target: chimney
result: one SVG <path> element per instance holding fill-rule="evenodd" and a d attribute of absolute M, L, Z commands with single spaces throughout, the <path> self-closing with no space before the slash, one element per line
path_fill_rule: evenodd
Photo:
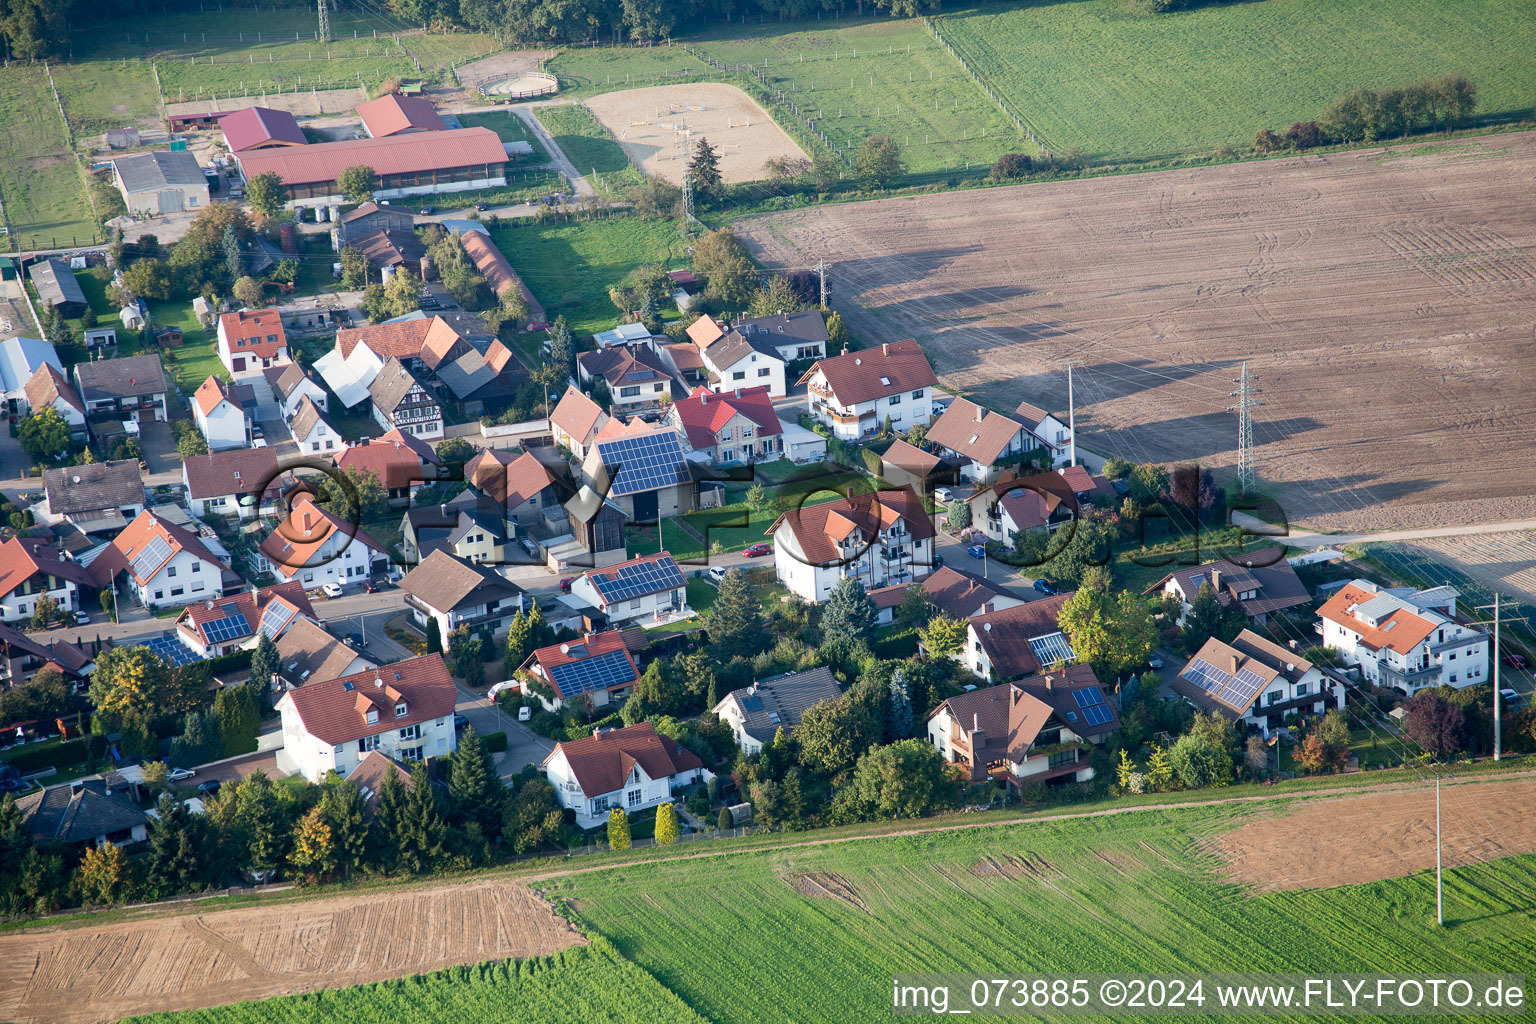
<path fill-rule="evenodd" d="M 979 406 L 975 406 L 975 421 L 979 423 L 983 421 L 985 416 L 985 410 Z"/>
<path fill-rule="evenodd" d="M 889 343 L 882 343 L 882 354 L 888 355 L 889 347 Z"/>
<path fill-rule="evenodd" d="M 973 713 L 973 725 L 970 736 L 971 746 L 973 754 L 979 749 L 985 745 L 985 731 L 979 725 L 979 715 Z"/>
<path fill-rule="evenodd" d="M 1212 589 L 1219 595 L 1221 588 L 1221 571 L 1219 567 L 1213 567 L 1211 571 L 1211 581 Z"/>
<path fill-rule="evenodd" d="M 306 534 L 310 532 L 312 528 L 311 523 L 311 515 L 310 511 L 306 509 L 303 514 L 303 529 Z"/>
<path fill-rule="evenodd" d="M 1239 669 L 1239 662 L 1240 660 L 1238 654 L 1234 653 L 1230 657 L 1230 674 L 1235 676 Z"/>

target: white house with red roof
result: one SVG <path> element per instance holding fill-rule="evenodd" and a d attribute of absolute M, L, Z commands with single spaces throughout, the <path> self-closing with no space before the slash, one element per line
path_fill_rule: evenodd
<path fill-rule="evenodd" d="M 595 707 L 623 704 L 641 675 L 623 630 L 613 629 L 597 633 L 589 633 L 578 639 L 547 646 L 534 651 L 520 668 L 553 690 L 553 697 L 538 694 L 524 685 L 523 692 L 536 695 L 546 710 L 556 711 L 570 701 L 584 696 Z"/>
<path fill-rule="evenodd" d="M 377 569 L 387 568 L 389 558 L 388 550 L 359 527 L 343 520 L 315 502 L 310 494 L 304 493 L 294 497 L 289 516 L 260 545 L 261 560 L 279 581 L 299 580 L 307 589 L 329 583 L 345 584 L 367 581 Z"/>
<path fill-rule="evenodd" d="M 229 568 L 210 548 L 200 536 L 144 510 L 108 544 L 82 555 L 81 562 L 88 567 L 96 584 L 103 587 L 113 583 L 119 575 L 125 575 L 135 596 L 147 608 L 181 605 L 223 595 L 222 573 Z"/>
<path fill-rule="evenodd" d="M 80 587 L 95 587 L 95 582 L 89 571 L 56 546 L 36 538 L 13 537 L 0 545 L 0 621 L 8 623 L 30 619 L 39 601 L 46 597 L 56 602 L 63 611 L 79 610 L 78 591 Z"/>
<path fill-rule="evenodd" d="M 777 460 L 783 453 L 780 436 L 783 431 L 767 387 L 763 386 L 716 394 L 701 386 L 685 399 L 673 403 L 665 415 L 665 422 L 680 429 L 691 451 L 706 455 L 711 463 L 725 465 Z"/>
<path fill-rule="evenodd" d="M 253 390 L 249 385 L 225 383 L 211 374 L 195 392 L 191 404 L 194 421 L 212 451 L 249 447 L 251 438 L 251 423 L 256 411 L 256 401 Z"/>
<path fill-rule="evenodd" d="M 255 646 L 263 634 L 275 642 L 301 617 L 314 618 L 314 610 L 301 583 L 291 581 L 260 589 L 242 592 L 188 605 L 176 619 L 176 631 L 179 639 L 202 658 L 211 658 Z"/>
<path fill-rule="evenodd" d="M 318 784 L 331 769 L 344 777 L 374 750 L 399 761 L 414 762 L 449 755 L 457 748 L 453 718 L 457 692 L 442 655 L 435 653 L 329 680 L 312 682 L 285 692 L 276 704 L 282 722 L 283 746 L 277 753 L 278 768 Z"/>
<path fill-rule="evenodd" d="M 806 384 L 809 416 L 825 425 L 839 439 L 856 442 L 876 432 L 889 417 L 894 429 L 902 432 L 917 424 L 927 426 L 932 418 L 932 401 L 937 378 L 915 339 L 908 339 L 817 361 L 797 382 Z"/>
<path fill-rule="evenodd" d="M 550 416 L 551 431 L 557 446 L 564 445 L 579 459 L 584 459 L 595 436 L 609 420 L 609 416 L 591 398 L 570 384 Z"/>
<path fill-rule="evenodd" d="M 426 482 L 438 479 L 441 463 L 431 445 L 416 436 L 393 429 L 382 436 L 366 443 L 347 448 L 333 461 L 341 471 L 371 474 L 380 481 L 393 504 L 405 504 Z"/>
<path fill-rule="evenodd" d="M 263 498 L 276 500 L 281 488 L 277 454 L 271 447 L 222 451 L 183 459 L 183 484 L 186 489 L 187 507 L 195 517 L 238 515 L 243 520 L 257 515 Z"/>
<path fill-rule="evenodd" d="M 237 375 L 291 363 L 284 326 L 277 308 L 266 308 L 221 314 L 218 321 L 216 348 L 221 362 L 231 374 Z"/>
<path fill-rule="evenodd" d="M 632 559 L 585 573 L 573 582 L 570 591 L 572 596 L 603 612 L 613 622 L 652 625 L 689 617 L 693 614 L 686 604 L 686 580 L 670 554 L 663 552 Z"/>
<path fill-rule="evenodd" d="M 559 744 L 541 765 L 562 806 L 573 810 L 579 827 L 594 828 L 606 821 L 611 809 L 617 807 L 632 815 L 670 801 L 674 790 L 712 777 L 698 756 L 673 739 L 659 734 L 649 722 L 618 729 L 595 729 L 593 735 Z"/>
<path fill-rule="evenodd" d="M 934 528 L 918 495 L 910 487 L 861 494 L 795 509 L 779 517 L 765 532 L 773 538 L 776 578 L 791 592 L 812 603 L 824 602 L 842 577 L 856 578 L 867 590 L 918 582 L 934 570 Z"/>
<path fill-rule="evenodd" d="M 1391 688 L 1409 697 L 1423 689 L 1445 685 L 1459 689 L 1488 682 L 1489 637 L 1486 632 L 1457 618 L 1456 607 L 1459 592 L 1448 586 L 1416 591 L 1409 588 L 1382 588 L 1367 580 L 1357 578 L 1338 590 L 1319 610 L 1324 645 L 1337 651 L 1348 665 L 1358 667 L 1362 678 L 1374 685 Z"/>
<path fill-rule="evenodd" d="M 1071 461 L 1072 447 L 1072 436 L 1069 424 L 1057 416 L 1039 407 L 1022 401 L 1015 410 L 1014 418 L 1020 420 L 1035 442 L 1049 451 L 1053 469 Z"/>

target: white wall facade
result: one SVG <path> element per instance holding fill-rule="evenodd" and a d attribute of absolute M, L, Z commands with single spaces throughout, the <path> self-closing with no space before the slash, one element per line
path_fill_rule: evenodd
<path fill-rule="evenodd" d="M 562 749 L 557 749 L 546 766 L 546 777 L 555 790 L 561 805 L 575 811 L 578 825 L 584 829 L 596 827 L 606 822 L 611 808 L 618 807 L 631 815 L 669 801 L 674 787 L 680 787 L 711 776 L 709 772 L 697 769 L 655 779 L 651 778 L 636 764 L 622 789 L 603 794 L 584 794 Z"/>
<path fill-rule="evenodd" d="M 144 585 L 133 583 L 134 593 L 144 605 L 161 607 L 183 605 L 222 594 L 221 567 L 215 563 L 207 561 L 186 550 L 181 550 Z"/>
<path fill-rule="evenodd" d="M 191 403 L 195 423 L 207 442 L 210 452 L 248 447 L 249 422 L 243 411 L 227 400 L 221 401 L 211 413 L 205 414 L 195 400 Z"/>
<path fill-rule="evenodd" d="M 685 589 L 681 587 L 640 596 L 604 607 L 601 597 L 588 576 L 583 575 L 573 582 L 571 588 L 572 595 L 595 607 L 602 608 L 614 624 L 628 623 L 654 619 L 660 612 L 664 617 L 686 606 Z"/>
<path fill-rule="evenodd" d="M 323 419 L 317 419 L 308 434 L 302 437 L 295 435 L 294 439 L 300 455 L 307 456 L 320 455 L 330 457 L 337 456 L 347 448 L 346 440 Z"/>
<path fill-rule="evenodd" d="M 284 744 L 277 754 L 278 767 L 288 773 L 300 774 L 312 783 L 321 783 L 327 771 L 335 770 L 345 778 L 371 750 L 377 749 L 393 759 L 408 762 L 449 755 L 456 750 L 456 735 L 451 715 L 396 728 L 386 721 L 380 721 L 381 729 L 369 736 L 337 745 L 327 743 L 307 732 L 298 713 L 286 695 L 278 701 Z"/>
<path fill-rule="evenodd" d="M 47 597 L 57 602 L 62 610 L 73 611 L 78 609 L 77 586 L 73 581 L 57 580 L 58 587 L 26 594 L 14 592 L 0 599 L 0 621 L 8 624 L 30 619 L 40 598 Z M 38 573 L 33 575 L 34 585 L 39 585 L 46 578 L 45 574 Z"/>
<path fill-rule="evenodd" d="M 784 362 L 754 350 L 730 366 L 718 366 L 713 363 L 706 348 L 702 354 L 702 361 L 718 375 L 719 380 L 710 387 L 717 393 L 730 393 L 736 390 L 767 385 L 770 398 L 781 398 L 787 394 Z"/>
<path fill-rule="evenodd" d="M 1387 648 L 1373 650 L 1360 642 L 1361 634 L 1331 619 L 1323 618 L 1323 645 L 1337 649 L 1347 665 L 1358 666 L 1363 679 L 1373 684 L 1396 689 L 1410 697 L 1421 690 L 1445 685 L 1459 689 L 1490 682 L 1488 633 L 1450 620 L 1437 624 L 1433 632 L 1406 654 Z"/>
<path fill-rule="evenodd" d="M 835 437 L 847 441 L 857 441 L 875 433 L 890 415 L 894 429 L 901 431 L 918 424 L 929 425 L 932 419 L 932 388 L 923 387 L 870 401 L 847 405 L 840 401 L 827 386 L 824 375 L 819 369 L 808 382 L 807 405 L 809 415 L 828 428 Z"/>
<path fill-rule="evenodd" d="M 855 533 L 858 543 L 845 546 L 845 561 L 828 566 L 808 564 L 789 523 L 782 523 L 773 535 L 775 571 L 778 581 L 794 594 L 811 603 L 822 603 L 828 598 L 833 587 L 845 576 L 854 576 L 869 590 L 889 585 L 908 585 L 919 581 L 933 572 L 933 538 L 915 539 L 902 520 L 866 546 Z M 884 557 L 889 550 L 895 557 Z"/>
<path fill-rule="evenodd" d="M 387 557 L 357 539 L 336 529 L 307 561 L 305 566 L 292 567 L 275 564 L 265 558 L 278 582 L 298 579 L 308 588 L 332 582 L 343 584 L 368 580 L 374 562 Z"/>

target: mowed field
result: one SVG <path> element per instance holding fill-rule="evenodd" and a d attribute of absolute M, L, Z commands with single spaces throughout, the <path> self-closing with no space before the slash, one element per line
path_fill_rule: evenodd
<path fill-rule="evenodd" d="M 1254 422 L 1260 486 L 1277 494 L 1290 521 L 1338 528 L 1431 525 L 1536 516 L 1530 483 L 1536 428 L 1531 382 L 1536 371 L 1536 205 L 1528 201 L 1536 163 L 1536 133 L 1476 139 L 804 210 L 742 220 L 736 227 L 768 265 L 802 266 L 827 257 L 838 307 L 866 342 L 918 337 L 946 385 L 1011 410 L 1021 399 L 1061 410 L 1066 405 L 1066 364 L 1075 359 L 1080 440 L 1095 452 L 1138 460 L 1234 466 L 1238 432 L 1229 394 L 1245 360 L 1265 392 Z"/>
<path fill-rule="evenodd" d="M 72 238 L 93 239 L 97 233 L 81 173 L 70 148 L 64 124 L 41 66 L 16 62 L 0 73 L 0 133 L 5 139 L 4 155 L 0 160 L 0 197 L 12 235 L 10 244 L 20 247 L 51 247 L 55 243 L 68 247 Z"/>
<path fill-rule="evenodd" d="M 1156 160 L 1212 150 L 1221 145 L 1246 148 L 1259 128 L 1283 129 L 1294 121 L 1314 120 L 1346 91 L 1357 86 L 1381 89 L 1448 72 L 1464 73 L 1478 85 L 1477 115 L 1496 118 L 1531 117 L 1536 104 L 1536 67 L 1526 56 L 1536 49 L 1536 5 L 1529 0 L 1300 0 L 1202 4 L 1176 13 L 1149 15 L 1122 0 L 1075 0 L 1071 3 L 1033 2 L 986 6 L 938 19 L 941 31 L 962 56 L 1029 121 L 1053 150 L 1078 147 L 1093 160 Z"/>
<path fill-rule="evenodd" d="M 88 1022 L 114 1020 L 128 1014 L 212 1006 L 279 994 L 340 987 L 495 959 L 549 956 L 585 941 L 521 884 L 484 882 L 402 892 L 338 897 L 270 907 L 149 917 L 102 926 L 62 930 L 38 930 L 0 935 L 0 1018 L 22 1022 Z"/>

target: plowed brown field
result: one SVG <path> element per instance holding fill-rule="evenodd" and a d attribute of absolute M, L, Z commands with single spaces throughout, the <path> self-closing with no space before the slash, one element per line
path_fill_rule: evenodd
<path fill-rule="evenodd" d="M 1526 133 L 1105 178 L 831 206 L 749 218 L 736 227 L 768 265 L 803 267 L 828 259 L 835 305 L 866 342 L 918 337 L 947 385 L 1009 408 L 1022 400 L 1060 410 L 1067 404 L 1065 365 L 1075 359 L 1080 440 L 1095 452 L 1132 459 L 1234 465 L 1237 431 L 1229 393 L 1245 359 L 1264 392 L 1254 429 L 1261 483 L 1279 494 L 1290 520 L 1335 528 L 1420 526 L 1536 515 L 1536 224 L 1536 134 Z"/>
<path fill-rule="evenodd" d="M 0 937 L 0 1019 L 24 1022 L 89 1022 L 113 1020 L 128 1014 L 215 1006 L 279 994 L 336 988 L 488 960 L 546 955 L 586 941 L 541 899 L 516 883 L 490 882 L 404 892 L 341 897 L 268 907 L 158 917 L 94 927 L 13 934 Z"/>

